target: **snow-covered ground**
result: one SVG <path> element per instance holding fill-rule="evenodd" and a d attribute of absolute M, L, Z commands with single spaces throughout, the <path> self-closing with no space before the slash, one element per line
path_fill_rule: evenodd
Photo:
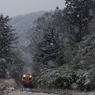
<path fill-rule="evenodd" d="M 13 91 L 7 95 L 59 95 L 57 94 L 52 94 L 54 93 L 49 94 L 45 93 L 38 93 L 34 92 L 36 93 L 32 92 L 25 91 L 15 90 L 17 91 Z"/>
<path fill-rule="evenodd" d="M 50 93 L 52 94 L 45 93 L 41 93 L 33 92 L 24 91 L 16 90 L 17 91 L 13 91 L 7 95 L 95 95 L 95 92 L 79 92 L 73 91 L 69 92 L 69 91 L 66 93 L 63 91 L 65 93 L 59 94 Z"/>
<path fill-rule="evenodd" d="M 38 89 L 36 92 L 36 88 L 34 92 L 33 89 L 24 88 L 22 89 L 18 87 L 17 86 L 17 85 L 14 79 L 0 79 L 0 95 L 95 95 L 95 91 L 86 92 L 82 91 L 84 92 L 73 90 L 59 90 L 61 91 L 54 90 L 54 92 L 58 93 L 56 94 L 52 93 L 53 89 L 52 92 L 50 89 L 49 92 L 51 94 L 45 93 L 42 92 L 48 92 L 48 90 L 44 91 L 45 90 L 41 90 L 39 93 Z"/>
<path fill-rule="evenodd" d="M 11 79 L 13 78 L 9 79 L 0 79 L 0 95 L 8 95 L 9 92 L 10 94 L 10 92 L 15 90 L 18 89 L 17 84 L 15 80 L 16 79 Z"/>

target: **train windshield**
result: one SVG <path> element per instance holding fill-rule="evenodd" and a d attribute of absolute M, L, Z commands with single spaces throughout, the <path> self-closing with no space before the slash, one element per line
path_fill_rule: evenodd
<path fill-rule="evenodd" d="M 23 77 L 23 80 L 25 80 L 25 77 Z"/>
<path fill-rule="evenodd" d="M 32 78 L 29 78 L 29 80 L 32 80 Z"/>

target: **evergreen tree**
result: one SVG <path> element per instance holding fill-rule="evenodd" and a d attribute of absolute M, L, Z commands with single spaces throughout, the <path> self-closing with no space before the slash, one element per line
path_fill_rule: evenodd
<path fill-rule="evenodd" d="M 9 16 L 4 17 L 1 13 L 0 18 L 0 78 L 4 78 L 6 75 L 6 70 L 8 67 L 6 66 L 10 65 L 6 63 L 11 63 L 11 58 L 14 56 L 12 52 L 12 47 L 13 47 L 15 43 L 13 43 L 18 41 L 16 41 L 17 37 L 14 35 L 16 34 L 12 32 L 15 30 L 11 28 L 13 27 L 9 25 L 10 18 L 9 17 Z"/>
<path fill-rule="evenodd" d="M 14 28 L 13 30 L 12 28 L 9 24 L 8 21 L 9 23 L 10 19 L 9 16 L 3 17 L 2 13 L 0 16 L 0 56 L 1 58 L 5 58 L 6 60 L 6 56 L 7 58 L 10 54 L 11 49 L 13 44 L 17 38 L 13 32 Z"/>
<path fill-rule="evenodd" d="M 61 17 L 62 19 L 62 16 L 61 12 L 58 7 L 57 7 L 55 11 L 53 12 L 55 13 L 49 12 L 45 13 L 44 15 L 36 20 L 37 25 L 34 30 L 36 31 L 33 37 L 35 37 L 30 41 L 33 42 L 33 41 L 37 44 L 33 45 L 32 42 L 30 46 L 31 50 L 31 51 L 34 57 L 33 58 L 34 62 L 39 62 L 45 64 L 49 64 L 49 62 L 51 62 L 55 64 L 56 67 L 56 65 L 60 65 L 64 64 L 63 56 L 62 52 L 61 43 L 59 38 L 59 34 L 57 33 L 61 30 L 58 28 L 62 27 L 60 26 L 60 22 L 62 22 Z M 39 39 L 39 34 L 40 36 L 42 32 L 42 40 Z M 32 49 L 34 45 L 36 50 L 35 49 L 35 52 L 33 48 L 33 52 Z"/>
<path fill-rule="evenodd" d="M 85 34 L 89 34 L 89 32 L 87 28 L 88 28 L 88 23 L 91 19 L 93 16 L 93 12 L 95 8 L 94 5 L 95 7 L 95 1 L 93 0 L 66 0 L 66 17 L 67 21 L 71 22 L 70 23 L 79 27 L 79 31 L 76 36 L 77 36 L 78 40 L 77 38 L 77 41 L 81 41 L 83 35 L 84 36 Z M 82 28 L 85 27 L 85 33 L 82 33 Z"/>

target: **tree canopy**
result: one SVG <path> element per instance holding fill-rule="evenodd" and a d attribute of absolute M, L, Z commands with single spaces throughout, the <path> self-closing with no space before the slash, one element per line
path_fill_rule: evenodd
<path fill-rule="evenodd" d="M 95 10 L 95 1 L 93 0 L 66 0 L 66 4 L 65 2 L 66 6 L 66 14 L 65 14 L 66 16 L 66 20 L 72 24 L 78 26 L 79 28 L 79 32 L 77 33 L 78 41 L 81 41 L 83 35 L 84 37 L 84 34 L 88 34 L 90 32 L 87 30 L 88 24 L 88 22 L 92 19 L 94 10 Z M 84 33 L 82 33 L 82 28 L 85 27 L 85 29 L 86 29 Z"/>
<path fill-rule="evenodd" d="M 12 32 L 15 30 L 11 28 L 13 27 L 9 25 L 9 21 L 11 20 L 9 17 L 9 16 L 4 17 L 1 13 L 0 18 L 0 56 L 1 58 L 5 58 L 9 56 L 10 54 L 11 48 L 13 47 L 14 41 L 15 43 L 17 38 L 19 38 L 14 35 L 16 34 Z"/>

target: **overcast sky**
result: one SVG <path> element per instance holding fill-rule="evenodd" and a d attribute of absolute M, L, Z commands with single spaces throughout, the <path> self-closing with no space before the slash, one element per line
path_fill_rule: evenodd
<path fill-rule="evenodd" d="M 34 12 L 42 10 L 45 11 L 54 10 L 56 7 L 57 6 L 61 9 L 63 9 L 65 6 L 65 0 L 0 0 L 0 13 L 4 13 L 3 14 L 5 17 L 7 15 L 11 17 L 19 15 L 24 15 L 25 14 Z"/>

